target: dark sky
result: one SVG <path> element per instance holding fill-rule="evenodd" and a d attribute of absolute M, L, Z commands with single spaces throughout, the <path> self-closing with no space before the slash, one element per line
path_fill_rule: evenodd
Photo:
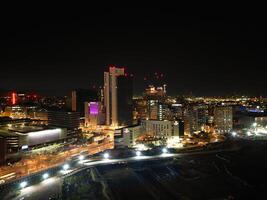
<path fill-rule="evenodd" d="M 91 8 L 86 11 L 75 11 L 43 10 L 10 12 L 2 18 L 1 29 L 1 53 L 0 62 L 1 70 L 0 89 L 31 90 L 48 90 L 58 94 L 62 94 L 71 89 L 81 87 L 85 88 L 94 85 L 101 85 L 103 80 L 103 72 L 110 63 L 120 66 L 125 66 L 127 70 L 135 75 L 135 91 L 140 93 L 149 81 L 144 82 L 143 78 L 151 76 L 156 72 L 165 74 L 162 83 L 167 83 L 169 94 L 187 94 L 191 92 L 196 95 L 208 95 L 243 94 L 267 95 L 266 87 L 267 81 L 264 69 L 267 63 L 267 35 L 265 17 L 247 12 L 238 14 L 223 13 L 184 15 L 178 9 L 156 8 L 120 8 L 98 9 Z"/>

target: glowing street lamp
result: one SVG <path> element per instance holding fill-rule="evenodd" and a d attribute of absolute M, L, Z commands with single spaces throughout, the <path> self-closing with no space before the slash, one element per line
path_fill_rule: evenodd
<path fill-rule="evenodd" d="M 84 156 L 82 155 L 80 155 L 79 158 L 80 161 L 84 160 Z"/>
<path fill-rule="evenodd" d="M 20 183 L 20 188 L 24 188 L 29 184 L 25 181 L 24 181 Z"/>
<path fill-rule="evenodd" d="M 108 153 L 104 153 L 103 157 L 105 158 L 103 159 L 109 159 L 109 157 L 110 157 Z"/>
<path fill-rule="evenodd" d="M 162 151 L 163 154 L 166 154 L 168 152 L 167 148 L 163 148 Z"/>
<path fill-rule="evenodd" d="M 237 136 L 237 133 L 236 132 L 232 132 L 232 136 L 235 137 Z"/>
<path fill-rule="evenodd" d="M 255 121 L 253 124 L 253 127 L 256 127 L 257 125 L 257 123 Z"/>
<path fill-rule="evenodd" d="M 42 175 L 42 177 L 44 180 L 48 178 L 50 176 L 48 175 L 50 174 L 46 173 Z"/>
<path fill-rule="evenodd" d="M 139 157 L 141 156 L 141 152 L 140 151 L 136 151 L 136 156 Z"/>
<path fill-rule="evenodd" d="M 65 170 L 69 169 L 69 165 L 68 164 L 64 164 L 63 166 L 63 170 L 67 171 Z"/>

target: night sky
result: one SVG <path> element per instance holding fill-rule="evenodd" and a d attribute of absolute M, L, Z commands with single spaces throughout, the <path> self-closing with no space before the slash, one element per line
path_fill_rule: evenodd
<path fill-rule="evenodd" d="M 227 13 L 223 13 L 199 15 L 182 15 L 180 11 L 175 9 L 151 8 L 147 9 L 133 8 L 120 8 L 114 9 L 104 9 L 98 10 L 91 8 L 86 11 L 41 11 L 37 10 L 29 12 L 24 11 L 9 13 L 2 19 L 1 30 L 1 52 L 0 63 L 1 69 L 0 89 L 47 91 L 54 94 L 62 94 L 74 88 L 87 88 L 95 85 L 100 86 L 103 81 L 103 72 L 109 64 L 126 67 L 127 71 L 135 76 L 135 93 L 141 93 L 146 85 L 150 83 L 154 73 L 164 74 L 162 83 L 167 83 L 169 94 L 221 95 L 230 94 L 267 95 L 266 87 L 267 81 L 264 69 L 267 63 L 267 38 L 266 21 L 262 16 L 246 13 L 236 15 Z M 148 81 L 144 81 L 144 77 L 148 77 Z"/>

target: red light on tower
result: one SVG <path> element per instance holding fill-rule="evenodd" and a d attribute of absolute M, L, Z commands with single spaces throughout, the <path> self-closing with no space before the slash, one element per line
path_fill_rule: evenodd
<path fill-rule="evenodd" d="M 111 64 L 110 63 L 109 68 L 111 70 L 116 68 L 116 66 L 112 64 Z"/>
<path fill-rule="evenodd" d="M 16 104 L 16 93 L 14 91 L 12 94 L 12 99 L 11 100 L 13 105 Z"/>
<path fill-rule="evenodd" d="M 123 70 L 124 74 L 126 69 L 125 68 L 125 67 L 122 66 L 120 69 Z"/>

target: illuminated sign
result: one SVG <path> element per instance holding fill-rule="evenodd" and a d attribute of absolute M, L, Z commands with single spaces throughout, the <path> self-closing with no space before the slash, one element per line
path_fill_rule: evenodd
<path fill-rule="evenodd" d="M 98 107 L 98 102 L 90 102 L 90 106 L 89 107 L 91 116 L 92 115 L 98 115 L 98 111 L 99 105 Z"/>

